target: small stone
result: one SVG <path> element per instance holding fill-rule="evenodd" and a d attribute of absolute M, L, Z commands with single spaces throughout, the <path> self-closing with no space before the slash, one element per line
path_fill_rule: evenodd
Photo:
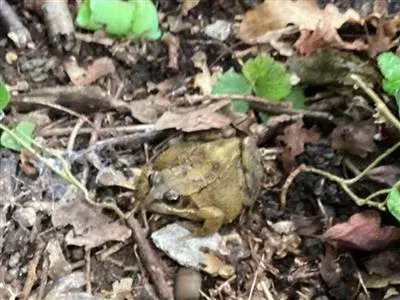
<path fill-rule="evenodd" d="M 5 59 L 8 64 L 12 64 L 14 62 L 18 59 L 18 57 L 17 53 L 13 51 L 10 51 L 6 53 Z"/>
<path fill-rule="evenodd" d="M 187 268 L 180 268 L 177 273 L 175 281 L 175 300 L 184 300 L 188 299 L 195 300 L 200 298 L 200 291 L 202 283 L 202 277 L 199 271 Z"/>
<path fill-rule="evenodd" d="M 21 226 L 26 227 L 28 228 L 33 226 L 36 222 L 36 212 L 34 208 L 30 207 L 25 207 L 27 208 L 19 208 L 15 211 L 13 215 L 13 219 L 18 222 Z"/>
<path fill-rule="evenodd" d="M 12 268 L 16 267 L 20 260 L 20 253 L 18 252 L 14 252 L 16 253 L 13 253 L 10 257 L 8 261 L 8 265 L 11 269 Z"/>
<path fill-rule="evenodd" d="M 204 32 L 206 35 L 210 37 L 221 41 L 225 41 L 229 36 L 231 34 L 232 28 L 232 24 L 229 22 L 222 20 L 217 20 L 216 22 L 205 27 Z"/>
<path fill-rule="evenodd" d="M 203 254 L 201 248 L 207 248 L 211 250 L 217 250 L 222 239 L 220 234 L 216 233 L 214 235 L 202 237 L 196 237 L 191 235 L 190 231 L 175 222 L 166 226 L 155 232 L 151 236 L 151 238 L 157 247 L 163 251 L 171 258 L 183 266 L 189 267 L 199 270 L 201 267 L 201 258 Z"/>

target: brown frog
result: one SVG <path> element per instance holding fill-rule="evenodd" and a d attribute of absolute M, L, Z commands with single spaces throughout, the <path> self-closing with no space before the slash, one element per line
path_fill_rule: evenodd
<path fill-rule="evenodd" d="M 221 226 L 234 220 L 239 214 L 242 208 L 253 203 L 261 190 L 264 174 L 260 155 L 254 139 L 248 137 L 244 138 L 233 137 L 207 141 L 182 141 L 174 144 L 158 155 L 153 164 L 153 174 L 151 178 L 151 187 L 146 200 L 146 208 L 152 211 L 163 214 L 175 215 L 183 218 L 199 222 L 203 222 L 201 226 L 191 223 L 187 224 L 193 235 L 200 236 L 212 234 L 218 231 Z"/>

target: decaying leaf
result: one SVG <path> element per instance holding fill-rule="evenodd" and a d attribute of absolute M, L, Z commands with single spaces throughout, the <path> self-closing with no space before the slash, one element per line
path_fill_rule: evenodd
<path fill-rule="evenodd" d="M 203 253 L 201 257 L 202 270 L 212 275 L 219 275 L 224 278 L 228 278 L 232 276 L 235 272 L 235 271 L 234 267 L 226 263 L 217 256 L 214 254 L 210 252 L 211 253 Z"/>
<path fill-rule="evenodd" d="M 400 239 L 400 228 L 392 226 L 385 226 L 381 227 L 381 217 L 379 212 L 375 210 L 367 210 L 359 213 L 353 214 L 347 222 L 335 224 L 323 235 L 327 242 L 332 243 L 336 243 L 353 249 L 357 249 L 367 251 L 371 251 L 384 248 L 391 243 Z"/>
<path fill-rule="evenodd" d="M 369 178 L 369 179 L 378 183 L 383 184 L 390 187 L 400 180 L 400 167 L 397 165 L 385 165 L 374 168 L 365 175 Z"/>
<path fill-rule="evenodd" d="M 202 51 L 198 51 L 192 56 L 192 61 L 196 68 L 200 69 L 202 72 L 196 75 L 193 86 L 195 87 L 193 88 L 198 88 L 201 90 L 202 94 L 207 95 L 211 93 L 214 83 L 211 76 L 211 73 L 208 67 L 206 54 Z"/>
<path fill-rule="evenodd" d="M 284 151 L 282 155 L 282 159 L 284 168 L 288 173 L 291 170 L 295 157 L 300 154 L 304 151 L 304 145 L 307 143 L 311 143 L 315 142 L 320 139 L 320 134 L 314 129 L 310 129 L 304 128 L 303 120 L 296 120 L 298 121 L 288 126 L 284 129 L 283 134 L 277 137 L 277 141 L 283 143 L 284 147 Z"/>
<path fill-rule="evenodd" d="M 230 118 L 221 114 L 216 112 L 216 111 L 231 103 L 229 100 L 221 100 L 223 101 L 214 102 L 210 104 L 195 108 L 190 108 L 183 110 L 174 112 L 170 111 L 165 112 L 157 121 L 154 126 L 156 130 L 159 130 L 175 128 L 186 132 L 190 132 L 211 129 L 219 129 L 228 126 L 231 122 Z"/>
<path fill-rule="evenodd" d="M 366 82 L 373 83 L 381 82 L 381 78 L 376 69 L 376 65 L 362 59 L 353 53 L 334 49 L 326 48 L 328 49 L 321 49 L 314 53 L 308 56 L 293 56 L 288 59 L 287 64 L 294 73 L 299 77 L 302 84 L 315 85 L 343 85 L 350 86 L 354 85 L 354 81 L 350 78 L 350 74 L 356 74 L 362 77 Z"/>
<path fill-rule="evenodd" d="M 301 35 L 294 46 L 300 54 L 309 55 L 317 50 L 328 46 L 348 50 L 364 50 L 368 48 L 368 46 L 361 38 L 351 42 L 344 41 L 339 35 L 337 30 L 342 24 L 335 24 L 337 21 L 337 16 L 340 15 L 338 8 L 332 5 L 327 5 L 322 13 L 322 17 L 314 30 L 305 29 L 301 30 Z"/>
<path fill-rule="evenodd" d="M 369 17 L 369 23 L 374 24 L 376 28 L 375 34 L 368 36 L 368 52 L 372 58 L 379 53 L 390 49 L 390 44 L 393 38 L 400 27 L 400 15 L 396 15 L 393 19 L 386 19 L 381 16 L 373 15 Z"/>
<path fill-rule="evenodd" d="M 131 190 L 136 190 L 136 184 L 138 179 L 142 173 L 141 169 L 130 169 L 132 176 L 127 178 L 121 171 L 116 170 L 111 167 L 107 168 L 102 168 L 99 172 L 97 176 L 96 181 L 102 185 L 107 186 L 117 186 L 125 188 Z"/>
<path fill-rule="evenodd" d="M 304 0 L 300 1 L 292 0 L 285 1 L 265 0 L 263 3 L 250 10 L 246 13 L 240 26 L 239 37 L 244 41 L 251 44 L 258 43 L 265 43 L 271 41 L 271 35 L 277 30 L 281 30 L 291 23 L 298 26 L 300 30 L 308 30 L 315 31 L 319 24 L 324 18 L 324 10 L 320 9 L 315 0 Z M 353 10 L 349 10 L 343 14 L 332 4 L 328 4 L 324 9 L 330 13 L 330 26 L 334 29 L 340 28 L 344 23 L 349 21 L 356 22 L 360 22 L 360 16 Z"/>
<path fill-rule="evenodd" d="M 58 202 L 52 216 L 52 222 L 54 226 L 61 227 L 69 225 L 73 226 L 72 230 L 68 232 L 65 238 L 67 244 L 70 245 L 84 246 L 87 248 L 94 248 L 108 241 L 124 241 L 130 237 L 132 231 L 127 227 L 120 224 L 119 221 L 114 221 L 111 217 L 104 215 L 101 209 L 90 206 L 81 200 L 77 199 L 74 201 L 62 201 Z"/>
<path fill-rule="evenodd" d="M 193 8 L 197 6 L 200 1 L 201 0 L 182 0 L 181 9 L 182 15 L 187 15 L 189 11 Z"/>
<path fill-rule="evenodd" d="M 115 72 L 115 67 L 112 59 L 105 57 L 99 58 L 95 60 L 89 65 L 87 69 L 85 69 L 79 66 L 75 58 L 72 57 L 64 63 L 65 70 L 73 83 L 77 85 L 87 85 L 92 83 L 98 79 L 102 77 L 111 73 Z"/>
<path fill-rule="evenodd" d="M 50 278 L 55 279 L 60 278 L 72 272 L 72 267 L 70 263 L 66 259 L 62 251 L 62 249 L 59 243 L 56 239 L 51 239 L 47 245 L 45 250 L 49 261 L 49 274 Z"/>
<path fill-rule="evenodd" d="M 383 276 L 387 276 L 397 274 L 399 274 L 400 270 L 400 252 L 395 249 L 390 249 L 373 255 L 365 258 L 362 261 L 369 274 L 374 274 Z"/>
<path fill-rule="evenodd" d="M 132 101 L 127 105 L 129 108 L 133 117 L 142 123 L 148 124 L 152 124 L 156 122 L 156 121 L 163 111 L 160 106 L 156 102 L 156 96 L 151 95 L 144 99 L 140 99 Z"/>
<path fill-rule="evenodd" d="M 372 122 L 368 121 L 363 121 L 359 122 L 355 122 L 346 124 L 338 127 L 334 129 L 331 135 L 331 140 L 332 148 L 338 150 L 342 150 L 361 157 L 366 157 L 367 154 L 372 152 L 376 150 L 376 146 L 374 140 L 374 136 L 376 132 L 376 127 Z"/>
<path fill-rule="evenodd" d="M 169 33 L 163 35 L 162 40 L 166 43 L 168 47 L 169 57 L 168 67 L 178 70 L 179 69 L 179 65 L 178 61 L 179 55 L 180 41 L 178 37 L 173 35 Z"/>

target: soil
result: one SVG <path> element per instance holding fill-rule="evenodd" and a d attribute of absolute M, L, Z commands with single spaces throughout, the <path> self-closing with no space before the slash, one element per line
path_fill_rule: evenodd
<path fill-rule="evenodd" d="M 241 250 L 248 254 L 229 257 L 236 270 L 236 276 L 228 280 L 202 273 L 202 291 L 212 299 L 247 299 L 257 272 L 260 281 L 271 284 L 271 289 L 279 292 L 280 297 L 274 299 L 355 299 L 354 295 L 360 295 L 359 280 L 354 276 L 362 267 L 358 261 L 365 254 L 356 252 L 339 255 L 335 263 L 340 266 L 340 273 L 336 279 L 328 280 L 321 275 L 321 266 L 329 253 L 321 235 L 329 226 L 332 219 L 344 221 L 361 209 L 351 201 L 337 184 L 310 173 L 303 173 L 295 179 L 289 190 L 285 210 L 279 206 L 280 185 L 266 189 L 252 207 L 243 211 L 242 215 L 234 222 L 224 227 L 223 231 L 229 232 L 233 229 L 238 232 L 244 244 Z M 60 49 L 63 39 L 49 37 L 42 18 L 35 13 L 24 9 L 21 1 L 10 1 L 18 15 L 31 33 L 36 48 L 30 49 L 18 49 L 5 35 L 0 35 L 0 78 L 10 86 L 25 83 L 29 86 L 21 92 L 47 87 L 72 85 L 62 63 L 73 55 L 80 66 L 86 66 L 96 58 L 111 57 L 116 67 L 116 73 L 98 80 L 96 84 L 107 90 L 108 95 L 117 95 L 120 85 L 119 98 L 127 102 L 157 94 L 151 87 L 171 78 L 178 78 L 178 85 L 184 85 L 184 79 L 195 76 L 199 71 L 192 62 L 194 52 L 202 51 L 206 54 L 208 66 L 219 67 L 225 71 L 230 68 L 239 69 L 240 65 L 231 53 L 248 47 L 233 37 L 223 42 L 212 40 L 198 29 L 219 19 L 231 22 L 259 1 L 239 0 L 221 0 L 217 1 L 201 1 L 185 18 L 192 28 L 175 34 L 180 40 L 178 70 L 168 67 L 169 53 L 167 44 L 161 41 L 147 42 L 141 41 L 128 43 L 119 41 L 112 47 L 76 40 L 71 50 Z M 0 298 L 3 283 L 17 291 L 21 291 L 29 277 L 29 269 L 41 246 L 52 240 L 58 241 L 63 254 L 74 270 L 85 270 L 89 254 L 91 291 L 94 294 L 113 290 L 113 284 L 123 278 L 131 278 L 133 298 L 111 298 L 116 299 L 152 299 L 150 285 L 154 285 L 139 256 L 137 246 L 132 240 L 128 240 L 109 259 L 101 260 L 98 254 L 113 246 L 116 242 L 107 242 L 88 251 L 83 247 L 68 245 L 65 240 L 72 226 L 54 227 L 51 218 L 51 205 L 60 199 L 58 193 L 65 191 L 66 185 L 61 184 L 53 190 L 47 189 L 52 178 L 47 171 L 29 175 L 20 162 L 22 154 L 1 149 L 0 170 L 11 170 L 12 175 L 8 181 L 14 188 L 10 191 L 11 205 L 4 207 L 5 225 L 0 218 L 0 229 L 3 242 L 0 246 Z M 175 132 L 165 131 L 163 135 L 147 143 L 145 148 L 129 144 L 106 147 L 98 152 L 101 166 L 113 166 L 117 171 L 145 165 L 147 158 L 157 154 L 159 150 Z M 328 137 L 330 130 L 317 142 L 306 145 L 303 153 L 296 158 L 295 165 L 304 164 L 325 170 L 339 176 L 348 176 L 343 165 L 343 154 L 332 148 Z M 132 194 L 121 188 L 111 187 L 98 187 L 95 168 L 90 166 L 86 186 L 95 190 L 100 202 L 112 199 L 126 212 L 133 207 L 130 201 Z M 140 123 L 128 111 L 104 110 L 103 127 L 136 125 Z M 273 247 L 271 225 L 281 221 L 295 222 L 307 234 L 292 236 L 286 239 L 286 234 L 276 235 Z M 15 218 L 15 211 L 31 202 L 44 203 L 48 206 L 35 209 L 34 225 L 25 226 Z M 63 113 L 52 111 L 46 113 L 53 128 L 70 127 L 76 125 L 76 117 Z M 155 1 L 165 23 L 169 16 L 176 17 L 180 14 L 179 1 Z M 38 293 L 45 271 L 45 255 L 40 254 L 36 269 L 36 278 L 31 289 L 32 294 Z M 155 250 L 166 266 L 166 277 L 172 282 L 179 266 L 160 251 Z M 69 136 L 52 136 L 43 138 L 48 147 L 62 149 L 68 145 Z M 169 217 L 155 217 L 148 212 L 150 232 L 177 218 Z M 84 133 L 76 138 L 74 150 L 78 151 L 86 148 L 90 136 Z M 11 126 L 20 113 L 11 107 L 6 112 L 6 120 Z M 356 7 L 360 1 L 337 1 L 341 8 Z M 78 159 L 72 170 L 75 175 L 85 169 L 84 165 Z M 6 62 L 6 55 L 13 52 L 19 57 L 14 63 Z M 384 293 L 378 289 L 371 294 L 372 299 L 382 299 Z M 261 290 L 256 286 L 252 299 L 263 299 Z M 262 147 L 268 148 L 277 145 L 271 137 Z M 73 0 L 69 8 L 75 17 L 76 7 Z M 112 212 L 106 212 L 113 222 L 118 219 Z M 398 3 L 392 0 L 390 8 L 395 10 Z M 287 176 L 278 162 L 278 168 L 283 177 Z M 96 111 L 86 115 L 93 121 Z M 195 93 L 197 89 L 189 88 L 186 93 Z M 278 130 L 274 137 L 282 134 L 283 130 Z M 319 1 L 321 5 L 330 1 Z M 317 127 L 322 124 L 308 124 Z M 331 265 L 324 268 L 335 268 Z"/>

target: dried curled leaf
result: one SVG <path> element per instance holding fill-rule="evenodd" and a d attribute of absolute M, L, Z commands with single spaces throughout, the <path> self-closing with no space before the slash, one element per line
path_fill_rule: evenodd
<path fill-rule="evenodd" d="M 347 222 L 337 224 L 332 227 L 324 234 L 324 238 L 330 243 L 334 242 L 347 247 L 367 251 L 371 251 L 384 248 L 391 243 L 400 239 L 400 228 L 392 226 L 385 226 L 381 227 L 381 217 L 379 212 L 374 210 L 368 210 L 352 215 Z"/>

